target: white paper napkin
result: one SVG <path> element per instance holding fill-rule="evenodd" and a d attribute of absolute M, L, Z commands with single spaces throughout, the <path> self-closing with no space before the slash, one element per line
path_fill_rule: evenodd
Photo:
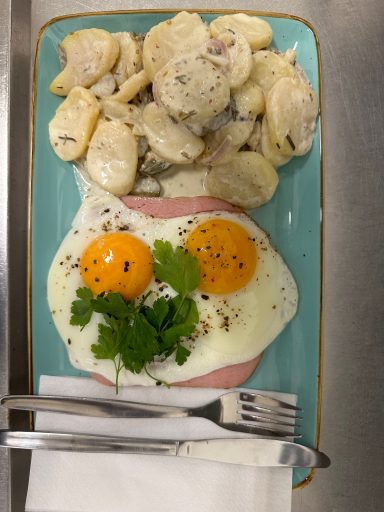
<path fill-rule="evenodd" d="M 118 454 L 98 454 L 48 451 L 33 451 L 26 506 L 26 512 L 213 512 L 291 512 L 292 470 L 287 468 L 257 468 L 196 460 L 162 456 Z M 36 430 L 49 431 L 80 432 L 148 438 L 195 439 L 222 437 L 247 437 L 247 435 L 228 431 L 200 418 L 160 419 L 118 419 L 94 418 L 52 413 L 37 413 Z M 92 379 L 43 376 L 40 381 L 40 394 L 55 394 L 73 396 L 108 398 L 189 406 L 199 405 L 217 397 L 226 390 L 171 388 L 122 388 L 117 398 L 113 388 L 101 385 Z M 269 394 L 295 404 L 296 396 L 278 393 Z"/>

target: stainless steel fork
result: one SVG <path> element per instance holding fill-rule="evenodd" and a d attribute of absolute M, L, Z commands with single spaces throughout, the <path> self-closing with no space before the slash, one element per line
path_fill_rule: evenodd
<path fill-rule="evenodd" d="M 181 407 L 142 403 L 118 400 L 42 395 L 11 395 L 1 397 L 0 404 L 4 407 L 11 409 L 17 409 L 33 411 L 45 411 L 74 414 L 86 416 L 117 418 L 165 418 L 198 417 L 205 418 L 228 430 L 243 432 L 272 437 L 288 437 L 297 438 L 301 437 L 297 430 L 299 426 L 298 422 L 301 418 L 296 413 L 302 409 L 295 406 L 268 396 L 250 392 L 234 391 L 224 394 L 215 400 L 198 407 Z"/>

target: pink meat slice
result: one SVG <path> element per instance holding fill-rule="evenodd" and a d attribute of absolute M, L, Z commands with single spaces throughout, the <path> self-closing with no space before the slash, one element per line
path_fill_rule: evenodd
<path fill-rule="evenodd" d="M 183 381 L 172 383 L 171 384 L 176 386 L 189 387 L 216 388 L 230 388 L 239 386 L 247 380 L 252 374 L 254 372 L 262 357 L 262 353 L 259 356 L 249 361 L 225 367 L 211 372 L 207 374 Z M 113 386 L 115 384 L 101 375 L 96 373 L 91 373 L 92 377 L 99 382 L 105 385 Z"/>
<path fill-rule="evenodd" d="M 262 353 L 255 358 L 249 361 L 221 368 L 204 375 L 185 381 L 174 383 L 178 386 L 193 387 L 229 388 L 238 386 L 245 382 L 252 374 L 261 360 Z"/>
<path fill-rule="evenodd" d="M 150 198 L 135 196 L 125 196 L 120 198 L 124 203 L 129 208 L 157 218 L 170 218 L 196 214 L 202 212 L 219 211 L 241 212 L 242 210 L 223 200 L 207 196 L 168 198 Z M 242 363 L 232 365 L 215 370 L 207 374 L 183 381 L 170 383 L 177 386 L 194 387 L 229 388 L 238 386 L 245 382 L 254 372 L 262 357 L 262 353 L 253 359 Z M 113 383 L 101 375 L 96 373 L 91 373 L 92 377 L 104 384 L 109 385 L 113 385 Z"/>
<path fill-rule="evenodd" d="M 240 212 L 239 208 L 223 200 L 207 196 L 184 197 L 170 198 L 147 197 L 131 196 L 124 196 L 120 198 L 124 203 L 129 208 L 157 218 L 170 218 L 177 217 L 199 213 L 219 210 L 223 211 Z"/>

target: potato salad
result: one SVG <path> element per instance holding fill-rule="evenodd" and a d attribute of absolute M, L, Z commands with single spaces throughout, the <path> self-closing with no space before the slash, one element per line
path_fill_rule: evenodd
<path fill-rule="evenodd" d="M 319 107 L 318 98 L 296 60 L 295 50 L 291 49 L 283 53 L 270 46 L 273 38 L 271 26 L 262 19 L 242 13 L 220 16 L 207 25 L 197 13 L 180 12 L 175 16 L 154 26 L 145 35 L 128 32 L 111 33 L 102 29 L 83 29 L 66 36 L 59 46 L 59 57 L 62 69 L 49 86 L 51 93 L 65 97 L 49 124 L 50 145 L 60 159 L 74 162 L 89 179 L 107 191 L 119 197 L 128 194 L 150 196 L 183 195 L 180 191 L 217 197 L 246 209 L 259 207 L 271 199 L 279 183 L 278 169 L 296 156 L 304 155 L 311 149 Z M 178 190 L 169 186 L 170 182 L 179 183 Z"/>

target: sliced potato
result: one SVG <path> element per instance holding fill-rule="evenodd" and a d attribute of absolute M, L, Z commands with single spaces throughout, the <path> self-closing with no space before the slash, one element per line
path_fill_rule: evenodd
<path fill-rule="evenodd" d="M 229 64 L 227 75 L 231 89 L 239 87 L 249 78 L 252 66 L 252 55 L 250 47 L 245 37 L 239 33 L 235 33 L 231 30 L 226 30 L 218 34 L 217 38 L 225 44 L 228 50 Z"/>
<path fill-rule="evenodd" d="M 151 28 L 145 38 L 143 48 L 143 65 L 145 70 L 151 81 L 153 81 L 155 74 L 174 57 L 182 55 L 198 48 L 210 38 L 210 34 L 209 27 L 202 20 L 198 14 L 194 14 L 183 11 L 177 14 L 175 17 L 160 23 Z"/>
<path fill-rule="evenodd" d="M 271 51 L 263 50 L 253 53 L 253 64 L 251 74 L 251 78 L 253 82 L 261 87 L 266 95 L 272 87 L 280 78 L 287 77 L 293 78 L 296 74 L 295 68 L 284 56 L 284 54 L 277 54 Z"/>
<path fill-rule="evenodd" d="M 142 63 L 142 54 L 140 46 L 136 38 L 130 32 L 119 32 L 111 34 L 119 42 L 119 55 L 115 65 L 112 71 L 113 75 L 118 86 L 122 85 L 125 81 L 140 70 Z"/>
<path fill-rule="evenodd" d="M 87 169 L 92 179 L 109 192 L 119 196 L 127 194 L 132 190 L 135 182 L 138 161 L 137 146 L 136 140 L 131 131 L 126 125 L 116 121 L 106 121 L 100 120 L 92 137 L 87 154 Z"/>
<path fill-rule="evenodd" d="M 119 50 L 118 43 L 107 30 L 92 28 L 94 29 L 85 29 L 74 32 L 65 37 L 61 44 L 62 49 L 66 55 L 66 63 L 65 67 L 56 77 L 52 82 L 49 88 L 51 92 L 60 96 L 66 96 L 73 87 L 77 85 L 85 87 L 89 87 L 96 83 L 101 77 L 111 70 L 118 56 Z"/>
<path fill-rule="evenodd" d="M 134 125 L 141 123 L 141 112 L 140 108 L 135 105 L 127 103 L 123 103 L 113 100 L 109 98 L 102 98 L 100 102 L 101 111 L 101 115 L 107 120 L 114 120 L 129 124 Z"/>
<path fill-rule="evenodd" d="M 134 104 L 116 101 L 109 97 L 100 99 L 101 117 L 106 120 L 112 120 L 119 121 L 126 124 L 132 125 L 132 131 L 135 136 L 144 136 L 142 117 L 142 110 Z"/>
<path fill-rule="evenodd" d="M 236 154 L 232 160 L 228 163 L 212 168 L 208 174 L 205 181 L 205 185 L 209 193 L 214 196 L 246 209 L 259 207 L 271 199 L 276 189 L 279 179 L 275 170 L 271 164 L 261 155 L 254 152 L 243 151 Z"/>
<path fill-rule="evenodd" d="M 93 85 L 89 88 L 94 92 L 97 97 L 100 98 L 112 95 L 115 89 L 116 83 L 112 73 L 108 72 L 107 74 L 102 77 Z"/>
<path fill-rule="evenodd" d="M 249 80 L 239 88 L 234 91 L 233 97 L 236 106 L 235 117 L 226 124 L 217 130 L 209 133 L 204 138 L 206 147 L 202 156 L 204 160 L 208 160 L 211 165 L 219 165 L 224 162 L 243 146 L 251 135 L 257 115 L 263 113 L 265 109 L 264 95 L 261 89 Z M 225 139 L 230 137 L 230 144 L 223 144 Z M 212 158 L 208 157 L 212 154 Z"/>
<path fill-rule="evenodd" d="M 228 123 L 233 117 L 235 104 L 233 99 L 231 96 L 230 102 L 221 113 L 218 114 L 208 122 L 204 124 L 203 130 L 213 131 L 217 130 Z M 199 133 L 196 134 L 199 135 Z"/>
<path fill-rule="evenodd" d="M 252 131 L 249 137 L 246 142 L 246 143 L 250 149 L 250 150 L 255 151 L 261 152 L 261 128 L 262 124 L 260 120 L 256 120 L 252 129 Z"/>
<path fill-rule="evenodd" d="M 216 131 L 208 133 L 204 138 L 205 146 L 205 151 L 201 156 L 201 160 L 206 162 L 213 166 L 219 165 L 230 160 L 246 141 L 251 133 L 253 127 L 254 121 L 249 119 L 242 121 L 230 121 L 228 124 Z"/>
<path fill-rule="evenodd" d="M 230 91 L 228 79 L 217 67 L 201 55 L 200 51 L 194 51 L 181 57 L 174 58 L 156 74 L 153 85 L 154 96 L 156 101 L 164 106 L 170 115 L 178 121 L 187 121 L 194 124 L 198 123 L 203 124 L 207 122 L 225 109 L 230 100 Z"/>
<path fill-rule="evenodd" d="M 124 82 L 120 87 L 118 91 L 110 97 L 110 99 L 124 103 L 131 101 L 139 92 L 149 85 L 150 81 L 144 70 L 141 71 L 133 75 Z"/>
<path fill-rule="evenodd" d="M 231 123 L 229 128 L 234 128 L 227 130 L 227 134 L 223 137 L 224 133 L 222 131 L 220 134 L 210 133 L 204 137 L 205 146 L 205 150 L 198 159 L 198 162 L 205 165 L 214 166 L 223 164 L 231 161 L 243 144 L 235 144 L 231 134 L 236 132 L 236 125 Z M 247 129 L 244 125 L 242 133 Z"/>
<path fill-rule="evenodd" d="M 156 154 L 168 162 L 177 163 L 191 163 L 201 154 L 204 149 L 204 143 L 202 139 L 191 132 L 183 125 L 172 120 L 168 115 L 166 110 L 162 107 L 157 106 L 154 102 L 149 104 L 144 108 L 143 112 L 144 132 L 148 140 L 149 145 Z"/>
<path fill-rule="evenodd" d="M 261 149 L 262 153 L 269 162 L 276 168 L 286 164 L 292 157 L 291 155 L 286 155 L 281 152 L 276 145 L 272 143 L 270 137 L 269 133 L 267 117 L 265 115 L 263 118 L 261 132 Z"/>
<path fill-rule="evenodd" d="M 316 94 L 307 83 L 298 78 L 289 78 L 285 77 L 280 79 L 272 88 L 267 96 L 266 109 L 269 131 L 271 142 L 277 146 L 281 153 L 288 155 L 302 155 L 308 152 L 311 147 L 316 127 L 316 120 L 319 108 L 318 99 Z"/>
<path fill-rule="evenodd" d="M 49 137 L 51 145 L 58 156 L 63 160 L 68 161 L 77 159 L 84 153 L 87 147 L 99 114 L 99 105 L 93 92 L 82 87 L 77 86 L 71 89 L 67 98 L 60 105 L 56 111 L 54 118 L 49 122 Z"/>
<path fill-rule="evenodd" d="M 265 21 L 257 17 L 248 15 L 244 13 L 238 13 L 234 14 L 221 16 L 212 21 L 210 25 L 211 35 L 215 38 L 224 30 L 232 30 L 233 32 L 242 34 L 247 40 L 250 46 L 253 51 L 259 50 L 266 47 L 271 43 L 273 34 L 271 26 Z"/>
<path fill-rule="evenodd" d="M 263 91 L 249 79 L 247 82 L 233 92 L 233 97 L 235 101 L 237 112 L 237 117 L 256 118 L 260 114 L 265 112 L 265 101 Z"/>

